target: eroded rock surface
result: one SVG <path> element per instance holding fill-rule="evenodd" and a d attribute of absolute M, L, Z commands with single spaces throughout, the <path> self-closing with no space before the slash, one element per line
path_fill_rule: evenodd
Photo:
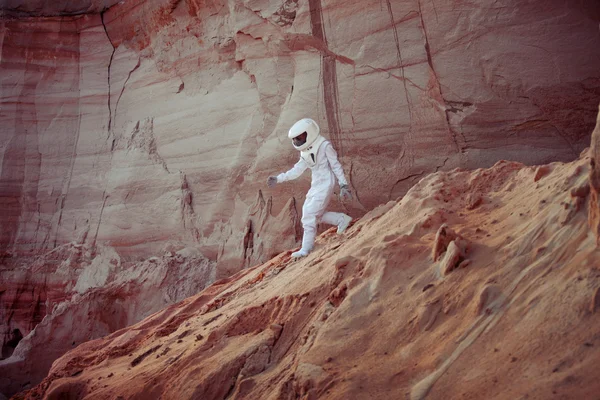
<path fill-rule="evenodd" d="M 36 259 L 33 265 L 21 265 L 10 271 L 1 271 L 3 280 L 0 289 L 0 316 L 3 322 L 2 331 L 2 359 L 0 363 L 0 392 L 11 395 L 42 380 L 56 359 L 79 344 L 105 336 L 137 322 L 151 314 L 197 293 L 214 281 L 215 263 L 207 259 L 195 249 L 189 248 L 167 252 L 161 256 L 135 262 L 122 260 L 113 248 L 100 246 L 94 256 L 84 244 L 68 244 Z"/>
<path fill-rule="evenodd" d="M 466 397 L 496 399 L 561 397 L 571 399 L 592 398 L 600 389 L 595 366 L 600 355 L 599 254 L 596 239 L 588 224 L 589 193 L 578 189 L 587 186 L 590 158 L 586 155 L 572 163 L 553 163 L 544 177 L 537 180 L 537 168 L 514 162 L 499 162 L 492 167 L 471 172 L 456 170 L 431 174 L 415 185 L 402 200 L 381 208 L 360 219 L 340 237 L 331 228 L 318 238 L 316 250 L 304 260 L 292 261 L 289 252 L 216 283 L 195 296 L 155 314 L 137 324 L 97 340 L 84 343 L 55 362 L 47 378 L 38 386 L 15 397 L 20 399 L 72 397 L 115 398 L 292 399 L 296 398 L 441 399 Z M 443 259 L 460 238 L 469 238 L 469 265 L 439 274 L 437 258 Z M 486 199 L 479 207 L 470 210 L 468 193 Z M 441 246 L 441 230 L 456 235 L 447 247 Z M 583 206 L 577 207 L 576 192 L 583 196 Z"/>

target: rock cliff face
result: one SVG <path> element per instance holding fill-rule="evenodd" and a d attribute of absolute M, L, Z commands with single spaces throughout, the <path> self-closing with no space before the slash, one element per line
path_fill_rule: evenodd
<path fill-rule="evenodd" d="M 532 164 L 575 158 L 589 139 L 600 89 L 600 37 L 597 24 L 598 6 L 554 1 L 487 1 L 475 3 L 412 1 L 197 1 L 138 0 L 123 2 L 83 2 L 76 8 L 69 2 L 47 3 L 8 1 L 0 30 L 2 105 L 0 130 L 2 207 L 0 241 L 1 251 L 18 256 L 43 252 L 72 241 L 110 246 L 126 259 L 160 253 L 167 243 L 199 246 L 207 257 L 219 261 L 219 277 L 267 259 L 296 242 L 298 206 L 307 187 L 306 179 L 260 194 L 266 176 L 287 169 L 297 157 L 284 135 L 294 120 L 307 115 L 317 119 L 338 151 L 357 197 L 349 209 L 355 216 L 402 194 L 423 175 L 439 169 L 484 167 L 504 158 Z"/>
<path fill-rule="evenodd" d="M 264 188 L 265 177 L 288 169 L 298 157 L 285 136 L 290 124 L 307 115 L 317 120 L 337 150 L 356 196 L 352 205 L 331 204 L 358 218 L 379 204 L 396 200 L 429 172 L 462 168 L 490 167 L 502 158 L 532 164 L 574 160 L 589 142 L 600 93 L 600 6 L 594 2 L 487 0 L 472 3 L 455 1 L 197 0 L 60 1 L 54 2 L 7 0 L 0 7 L 0 311 L 3 358 L 15 352 L 2 371 L 19 372 L 0 387 L 14 392 L 41 379 L 54 359 L 75 344 L 113 332 L 246 267 L 259 264 L 296 245 L 301 233 L 298 213 L 309 184 L 307 178 L 269 190 Z M 30 358 L 50 342 L 56 351 L 39 359 Z M 103 309 L 119 317 L 106 318 Z"/>

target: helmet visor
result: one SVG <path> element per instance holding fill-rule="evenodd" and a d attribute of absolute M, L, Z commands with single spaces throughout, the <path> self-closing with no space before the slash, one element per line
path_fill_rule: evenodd
<path fill-rule="evenodd" d="M 306 143 L 308 134 L 306 133 L 308 132 L 303 132 L 303 133 L 297 136 L 292 139 L 293 144 L 297 147 L 304 145 Z"/>

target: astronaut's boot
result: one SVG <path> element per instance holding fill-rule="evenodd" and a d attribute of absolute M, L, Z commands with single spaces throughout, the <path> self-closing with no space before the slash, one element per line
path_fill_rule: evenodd
<path fill-rule="evenodd" d="M 291 256 L 293 258 L 299 258 L 307 256 L 309 253 L 309 251 L 304 249 L 299 249 L 301 250 L 292 253 Z"/>
<path fill-rule="evenodd" d="M 302 242 L 302 246 L 300 250 L 293 253 L 291 255 L 292 258 L 299 258 L 307 256 L 311 252 L 313 248 L 316 234 L 316 225 L 314 228 L 311 224 L 310 226 L 304 226 L 304 232 Z"/>
<path fill-rule="evenodd" d="M 349 216 L 344 214 L 342 218 L 342 219 L 338 225 L 337 234 L 340 234 L 344 232 L 348 227 L 352 220 L 352 217 Z"/>

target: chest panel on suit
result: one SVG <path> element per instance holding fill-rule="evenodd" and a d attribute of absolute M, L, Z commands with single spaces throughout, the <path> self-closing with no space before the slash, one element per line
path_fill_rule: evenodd
<path fill-rule="evenodd" d="M 320 160 L 325 155 L 321 151 L 319 155 L 319 151 L 323 146 L 324 142 L 326 141 L 324 137 L 320 136 L 315 142 L 315 143 L 305 150 L 301 152 L 301 157 L 307 164 L 311 169 L 315 167 Z"/>

